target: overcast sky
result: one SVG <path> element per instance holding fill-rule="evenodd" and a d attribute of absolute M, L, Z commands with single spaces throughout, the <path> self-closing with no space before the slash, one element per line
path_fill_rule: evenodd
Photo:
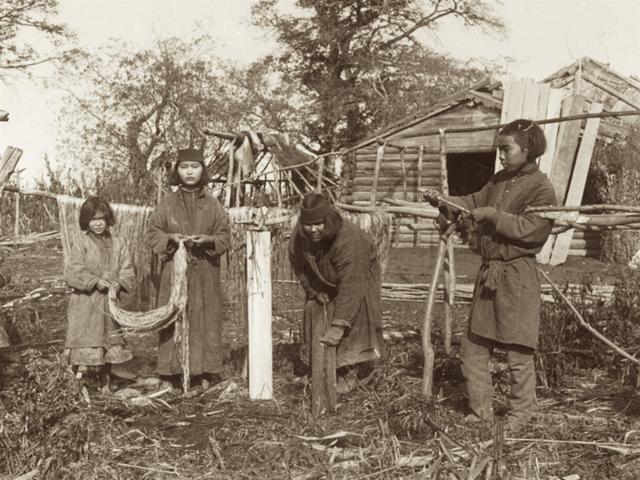
<path fill-rule="evenodd" d="M 438 50 L 463 60 L 512 58 L 510 74 L 517 77 L 529 77 L 539 80 L 583 56 L 588 56 L 611 65 L 616 70 L 627 75 L 640 75 L 638 48 L 640 44 L 640 0 L 505 0 L 498 12 L 508 25 L 509 31 L 506 39 L 492 38 L 454 22 L 445 22 L 436 38 L 430 36 L 426 39 Z M 76 33 L 81 46 L 92 49 L 108 44 L 111 38 L 120 38 L 142 46 L 150 45 L 155 39 L 170 36 L 192 37 L 199 32 L 210 32 L 218 41 L 218 55 L 246 64 L 275 48 L 275 43 L 262 32 L 251 26 L 249 20 L 251 0 L 61 0 L 60 21 L 65 22 Z M 20 164 L 28 178 L 41 174 L 45 152 L 55 161 L 55 119 L 57 91 L 44 91 L 35 83 L 19 78 L 13 85 L 0 85 L 0 108 L 11 112 L 10 122 L 0 124 L 0 151 L 10 144 L 26 151 Z"/>

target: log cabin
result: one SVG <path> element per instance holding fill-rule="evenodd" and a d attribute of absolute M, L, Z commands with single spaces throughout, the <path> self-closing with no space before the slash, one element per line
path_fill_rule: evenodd
<path fill-rule="evenodd" d="M 473 127 L 484 127 L 501 123 L 504 92 L 501 83 L 487 81 L 389 125 L 345 151 L 342 168 L 342 202 L 358 205 L 381 204 L 384 198 L 421 202 L 419 187 L 431 187 L 452 195 L 464 195 L 479 190 L 495 172 L 495 129 L 461 133 L 446 133 L 446 155 L 442 155 L 440 137 L 436 131 Z M 640 110 L 640 81 L 617 73 L 601 62 L 585 57 L 549 76 L 541 82 L 562 90 L 563 98 L 575 94 L 584 96 L 587 106 L 594 102 L 602 103 L 604 112 L 632 109 Z M 409 218 L 397 219 L 393 234 L 393 247 L 429 246 L 437 241 L 437 232 L 434 226 Z M 608 142 L 616 138 L 627 137 L 632 128 L 639 126 L 639 116 L 603 118 L 599 127 L 597 141 Z M 568 255 L 599 257 L 600 244 L 598 233 L 576 231 Z M 376 173 L 376 159 L 381 157 Z"/>

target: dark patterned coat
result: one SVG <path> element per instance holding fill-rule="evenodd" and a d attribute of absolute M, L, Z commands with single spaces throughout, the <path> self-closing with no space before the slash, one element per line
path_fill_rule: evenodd
<path fill-rule="evenodd" d="M 346 327 L 345 334 L 336 351 L 336 366 L 341 367 L 380 358 L 383 354 L 381 294 L 381 272 L 374 241 L 368 234 L 349 221 L 344 220 L 333 239 L 324 242 L 316 249 L 307 238 L 299 225 L 294 229 L 289 245 L 289 256 L 292 267 L 306 294 L 307 299 L 305 303 L 303 333 L 305 344 L 303 348 L 303 358 L 308 356 L 311 338 L 312 322 L 321 321 L 328 325 L 337 325 Z M 320 293 L 326 293 L 331 300 L 326 309 L 313 299 Z"/>
<path fill-rule="evenodd" d="M 157 206 L 150 218 L 148 235 L 151 249 L 160 256 L 161 268 L 157 305 L 165 305 L 169 300 L 171 288 L 171 276 L 173 269 L 173 258 L 176 248 L 169 240 L 169 234 L 176 233 L 187 235 L 205 234 L 214 236 L 214 248 L 193 248 L 188 271 L 188 292 L 187 315 L 189 326 L 190 373 L 195 376 L 204 373 L 219 373 L 222 369 L 223 350 L 222 335 L 222 296 L 220 278 L 220 256 L 228 249 L 230 241 L 230 230 L 228 216 L 219 202 L 203 190 L 195 200 L 193 208 L 187 208 L 182 191 L 178 190 L 166 196 Z M 158 373 L 162 375 L 178 374 L 182 372 L 179 359 L 179 354 L 173 340 L 173 325 L 160 331 L 158 353 Z"/>

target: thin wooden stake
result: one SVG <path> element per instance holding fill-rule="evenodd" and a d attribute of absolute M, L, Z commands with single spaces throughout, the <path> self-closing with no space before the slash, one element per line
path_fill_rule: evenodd
<path fill-rule="evenodd" d="M 324 167 L 325 163 L 325 159 L 324 157 L 320 157 L 318 163 L 318 175 L 317 182 L 316 193 L 320 193 L 322 192 L 323 180 Z"/>
<path fill-rule="evenodd" d="M 281 176 L 280 172 L 276 172 L 275 177 L 276 178 L 275 183 L 275 191 L 277 199 L 277 204 L 278 208 L 282 208 L 283 204 L 281 190 Z"/>
<path fill-rule="evenodd" d="M 405 148 L 400 149 L 400 159 L 402 175 L 403 197 L 404 200 L 407 200 L 407 178 L 405 160 Z"/>
<path fill-rule="evenodd" d="M 640 366 L 640 360 L 628 353 L 599 332 L 584 320 L 584 318 L 562 291 L 555 285 L 547 273 L 542 270 L 541 268 L 537 267 L 538 271 L 560 297 L 572 311 L 576 317 L 580 325 L 587 330 L 598 339 L 622 356 L 627 359 Z"/>
<path fill-rule="evenodd" d="M 327 367 L 325 357 L 327 350 L 320 342 L 326 331 L 327 327 L 326 315 L 322 318 L 314 316 L 312 323 L 312 336 L 310 344 L 310 352 L 312 376 L 312 387 L 311 391 L 312 407 L 312 413 L 314 418 L 321 416 L 327 409 L 328 405 L 328 401 L 326 389 L 327 384 L 325 373 Z"/>
<path fill-rule="evenodd" d="M 429 399 L 432 395 L 433 372 L 435 356 L 431 339 L 433 309 L 435 304 L 436 293 L 439 279 L 442 269 L 447 248 L 447 243 L 448 237 L 455 231 L 456 224 L 452 224 L 441 236 L 431 284 L 422 328 L 422 341 L 424 356 L 422 391 L 422 395 Z"/>
<path fill-rule="evenodd" d="M 229 153 L 228 167 L 227 178 L 227 189 L 225 192 L 225 207 L 230 208 L 231 204 L 233 185 L 234 163 L 234 150 L 235 152 L 234 143 L 233 139 L 230 144 Z"/>
<path fill-rule="evenodd" d="M 446 251 L 446 255 L 444 267 L 444 326 L 443 330 L 444 342 L 444 350 L 447 355 L 451 354 L 452 326 L 452 311 L 455 299 L 456 277 L 454 261 L 454 249 L 453 234 L 447 238 Z"/>
<path fill-rule="evenodd" d="M 414 196 L 414 201 L 417 197 L 417 201 L 420 205 L 423 201 L 423 197 L 421 192 L 422 188 L 423 163 L 424 151 L 424 145 L 419 145 L 418 149 L 417 180 L 417 188 L 416 192 Z M 421 242 L 421 232 L 416 230 L 414 238 L 414 246 L 419 247 Z M 414 220 L 417 224 L 418 220 L 418 217 L 414 217 Z"/>
<path fill-rule="evenodd" d="M 379 174 L 381 162 L 383 158 L 385 150 L 385 143 L 383 143 L 378 146 L 375 165 L 374 169 L 374 173 L 372 189 L 371 194 L 371 205 L 375 206 L 377 202 L 377 192 L 378 188 Z"/>
<path fill-rule="evenodd" d="M 242 169 L 240 163 L 239 163 L 236 170 L 236 181 L 235 202 L 235 206 L 236 208 L 240 207 L 241 201 L 242 187 L 243 189 L 242 180 Z"/>
<path fill-rule="evenodd" d="M 448 179 L 447 166 L 447 157 L 446 134 L 446 129 L 439 129 L 440 149 L 440 164 L 441 174 L 442 194 L 446 196 L 449 195 Z"/>
<path fill-rule="evenodd" d="M 14 238 L 18 238 L 20 233 L 20 193 L 15 193 L 15 207 L 14 230 Z M 20 173 L 18 170 L 15 175 L 16 177 L 16 187 L 20 190 Z"/>

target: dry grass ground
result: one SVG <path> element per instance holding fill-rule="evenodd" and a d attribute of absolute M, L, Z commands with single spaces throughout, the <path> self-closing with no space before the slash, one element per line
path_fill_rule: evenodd
<path fill-rule="evenodd" d="M 538 411 L 533 424 L 516 438 L 504 437 L 499 430 L 464 424 L 464 402 L 456 348 L 450 358 L 437 351 L 434 400 L 427 402 L 419 396 L 422 360 L 419 338 L 391 342 L 387 356 L 367 383 L 339 399 L 338 413 L 315 420 L 310 416 L 309 387 L 299 375 L 295 354 L 300 304 L 299 291 L 294 284 L 277 284 L 274 298 L 275 362 L 273 401 L 251 402 L 241 375 L 245 327 L 237 321 L 237 305 L 225 305 L 226 381 L 206 391 L 196 390 L 185 396 L 164 394 L 154 398 L 155 387 L 121 379 L 118 386 L 136 388 L 145 399 L 129 400 L 89 391 L 89 402 L 60 360 L 61 344 L 44 344 L 64 336 L 67 296 L 55 289 L 61 269 L 61 251 L 54 243 L 12 253 L 2 267 L 11 271 L 14 283 L 2 292 L 0 305 L 44 285 L 55 292 L 0 311 L 11 324 L 15 342 L 37 345 L 5 352 L 11 359 L 4 366 L 0 396 L 0 478 L 15 478 L 134 479 L 214 478 L 225 479 L 388 479 L 403 478 L 426 479 L 525 478 L 636 479 L 640 470 L 640 397 L 634 389 L 620 385 L 605 369 L 572 369 L 559 387 L 538 389 Z M 429 275 L 429 253 L 411 250 L 393 253 L 387 274 L 390 281 L 425 282 Z M 154 375 L 155 337 L 149 336 L 129 339 L 136 357 L 126 368 L 142 379 Z M 418 327 L 425 307 L 419 303 L 386 302 L 385 323 L 394 328 Z M 618 273 L 615 267 L 577 262 L 551 272 L 558 281 L 596 268 L 610 280 Z M 500 358 L 493 364 L 497 411 L 505 411 L 508 379 Z M 474 257 L 461 253 L 458 263 L 459 281 L 472 282 L 475 274 Z M 466 310 L 456 309 L 456 332 L 463 332 Z"/>

